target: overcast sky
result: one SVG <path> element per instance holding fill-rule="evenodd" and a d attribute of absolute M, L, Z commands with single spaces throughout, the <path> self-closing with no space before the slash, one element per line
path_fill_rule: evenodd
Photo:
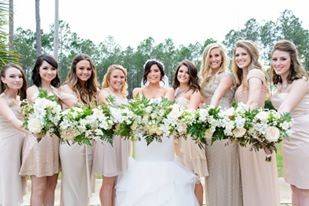
<path fill-rule="evenodd" d="M 117 42 L 124 47 L 129 45 L 134 46 L 147 37 L 152 36 L 156 42 L 160 42 L 169 37 L 177 44 L 185 44 L 198 41 L 202 42 L 207 38 L 211 37 L 220 41 L 224 40 L 224 35 L 231 29 L 240 29 L 248 19 L 255 18 L 260 22 L 270 20 L 276 20 L 285 9 L 291 9 L 296 16 L 300 18 L 305 28 L 309 29 L 309 12 L 306 5 L 306 0 L 200 0 L 85 0 L 59 0 L 60 8 L 59 15 L 60 19 L 68 22 L 71 27 L 72 31 L 77 32 L 81 37 L 90 39 L 96 42 L 102 41 L 109 35 L 113 36 Z M 14 0 L 15 12 L 15 27 L 21 27 L 35 31 L 35 0 Z M 54 0 L 41 0 L 41 26 L 44 31 L 47 31 L 54 20 Z"/>

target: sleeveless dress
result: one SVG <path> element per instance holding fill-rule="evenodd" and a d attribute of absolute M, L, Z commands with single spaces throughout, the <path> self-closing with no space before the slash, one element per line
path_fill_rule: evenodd
<path fill-rule="evenodd" d="M 177 158 L 184 166 L 192 171 L 197 175 L 200 177 L 204 177 L 208 176 L 207 162 L 206 158 L 205 151 L 198 146 L 191 138 L 186 139 L 180 138 L 181 139 L 177 140 L 176 146 L 180 152 L 176 152 Z M 175 99 L 176 104 L 183 106 L 185 110 L 189 104 L 189 100 L 184 97 L 181 96 Z"/>
<path fill-rule="evenodd" d="M 116 206 L 198 206 L 198 203 L 194 193 L 194 188 L 196 180 L 196 176 L 191 172 L 176 162 L 174 158 L 173 143 L 173 138 L 163 137 L 161 142 L 153 142 L 147 146 L 146 142 L 142 137 L 142 140 L 134 142 L 135 154 L 135 159 L 130 159 L 129 161 L 128 170 L 121 175 L 116 186 Z"/>
<path fill-rule="evenodd" d="M 309 165 L 306 163 L 309 162 L 309 92 L 307 92 L 303 98 L 291 113 L 292 119 L 292 123 L 291 132 L 290 136 L 284 139 L 283 144 L 284 175 L 286 182 L 299 188 L 304 189 L 309 189 Z M 288 92 L 281 92 L 277 91 L 272 95 L 271 100 L 273 104 L 278 109 L 288 95 Z"/>
<path fill-rule="evenodd" d="M 69 144 L 66 142 L 61 142 L 59 152 L 61 164 L 62 171 L 61 188 L 61 195 L 60 206 L 87 206 L 89 203 L 89 199 L 94 189 L 94 177 L 91 170 L 92 166 L 92 161 L 93 147 L 88 145 L 81 145 L 74 143 L 70 141 Z M 75 95 L 71 94 L 62 93 L 61 95 L 65 98 L 70 98 L 77 103 L 78 99 Z"/>
<path fill-rule="evenodd" d="M 266 154 L 264 150 L 255 151 L 251 151 L 249 147 L 239 147 L 240 157 L 240 161 L 241 175 L 243 195 L 243 206 L 279 206 L 279 192 L 277 182 L 277 174 L 276 157 L 274 153 L 272 155 L 272 161 L 270 162 L 265 161 Z M 257 69 L 253 69 L 248 72 L 247 81 L 251 78 L 255 78 L 260 79 L 263 83 L 263 91 L 260 100 L 259 105 L 263 107 L 265 100 L 267 89 L 265 77 L 263 71 Z M 248 89 L 245 89 L 242 85 L 237 88 L 235 95 L 236 102 L 242 102 L 246 104 L 248 100 Z"/>
<path fill-rule="evenodd" d="M 25 135 L 21 132 L 13 127 L 10 122 L 9 122 L 1 116 L 0 117 L 0 164 L 2 168 L 0 170 L 0 205 L 5 206 L 15 206 L 22 205 L 23 199 L 23 184 L 22 178 L 19 174 L 21 163 L 21 159 L 22 147 Z M 9 105 L 12 110 L 17 118 L 21 119 L 20 107 L 16 105 Z"/>
<path fill-rule="evenodd" d="M 114 136 L 112 146 L 110 143 L 103 141 L 97 141 L 95 145 L 94 152 L 93 167 L 93 171 L 98 174 L 108 177 L 119 176 L 123 171 L 127 169 L 127 165 L 130 151 L 130 144 L 128 140 L 125 140 L 118 136 Z M 110 92 L 103 90 L 105 93 L 104 95 L 107 97 L 111 95 L 116 100 L 112 106 L 117 108 L 122 104 L 126 104 L 127 102 L 126 98 L 122 98 Z"/>
<path fill-rule="evenodd" d="M 22 164 L 20 170 L 20 175 L 25 176 L 37 176 L 35 177 L 53 176 L 59 172 L 59 139 L 57 136 L 48 134 L 45 136 L 38 142 L 36 137 L 32 134 L 29 134 L 25 139 L 23 147 L 22 160 Z M 37 89 L 36 98 L 39 93 L 38 87 Z"/>
<path fill-rule="evenodd" d="M 222 206 L 242 206 L 242 198 L 241 179 L 240 174 L 239 151 L 238 145 L 224 140 L 222 141 L 217 141 L 212 144 L 209 142 L 206 146 L 206 153 L 209 175 L 205 180 L 206 182 L 206 199 L 207 205 Z M 204 95 L 207 99 L 206 104 L 210 104 L 210 101 L 212 96 L 218 87 L 222 79 L 227 76 L 234 78 L 231 73 L 227 72 L 223 72 L 215 75 L 211 77 L 207 83 L 201 89 Z M 219 106 L 223 109 L 228 109 L 231 105 L 234 95 L 235 89 L 234 87 L 227 91 L 221 99 Z"/>

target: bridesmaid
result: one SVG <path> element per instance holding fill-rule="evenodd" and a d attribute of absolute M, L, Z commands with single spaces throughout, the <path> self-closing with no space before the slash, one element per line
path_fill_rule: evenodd
<path fill-rule="evenodd" d="M 24 72 L 20 66 L 11 63 L 4 66 L 1 71 L 0 100 L 0 164 L 2 168 L 0 170 L 0 205 L 6 206 L 15 205 L 22 205 L 23 198 L 22 197 L 22 179 L 19 173 L 21 163 L 22 143 L 23 145 L 24 135 L 22 132 L 25 132 L 22 125 L 20 109 L 20 100 L 26 99 L 26 92 L 27 84 Z"/>
<path fill-rule="evenodd" d="M 265 161 L 266 154 L 264 150 L 255 151 L 251 151 L 249 147 L 239 147 L 240 157 L 240 164 L 242 185 L 243 197 L 243 206 L 279 206 L 279 197 L 277 183 L 277 176 L 276 157 L 274 153 L 271 155 L 272 161 L 270 162 Z M 268 91 L 265 76 L 260 63 L 258 62 L 259 54 L 254 42 L 243 40 L 237 42 L 234 51 L 234 53 L 232 69 L 236 77 L 236 82 L 238 87 L 235 94 L 235 98 L 237 102 L 241 102 L 246 104 L 251 108 L 263 107 L 265 102 L 266 96 Z"/>
<path fill-rule="evenodd" d="M 173 86 L 175 90 L 175 99 L 176 103 L 188 109 L 193 110 L 197 109 L 201 102 L 200 89 L 198 82 L 197 70 L 194 64 L 187 60 L 183 60 L 178 66 L 175 73 L 174 82 Z M 200 177 L 204 177 L 208 176 L 207 163 L 205 154 L 204 150 L 199 147 L 192 139 L 188 138 L 187 140 L 183 139 L 179 139 L 176 143 L 176 151 L 179 150 L 177 155 L 180 161 L 184 166 L 193 171 L 196 175 Z M 200 205 L 204 204 L 203 203 L 203 189 L 202 185 L 199 181 L 195 187 L 195 193 Z"/>
<path fill-rule="evenodd" d="M 94 160 L 93 164 L 94 166 L 93 171 L 103 176 L 103 180 L 102 185 L 100 191 L 100 197 L 101 205 L 106 206 L 114 206 L 115 190 L 115 183 L 117 178 L 127 167 L 127 163 L 129 155 L 129 142 L 123 139 L 116 135 L 113 139 L 113 144 L 105 142 L 97 142 L 95 146 L 94 153 Z M 114 101 L 111 106 L 116 108 L 123 104 L 127 103 L 126 94 L 127 96 L 127 86 L 126 82 L 127 78 L 127 70 L 123 66 L 119 65 L 111 65 L 104 76 L 102 86 L 102 90 L 100 91 L 98 99 L 99 103 L 104 103 L 108 104 L 107 99 L 109 96 L 113 97 Z"/>
<path fill-rule="evenodd" d="M 20 171 L 20 175 L 25 176 L 31 176 L 31 196 L 30 201 L 32 206 L 50 205 L 54 205 L 54 194 L 56 186 L 59 169 L 59 138 L 53 135 L 46 135 L 38 142 L 36 137 L 32 134 L 27 136 L 24 143 L 22 163 Z M 39 92 L 39 88 L 47 91 L 48 93 L 57 95 L 57 88 L 60 84 L 60 80 L 58 76 L 58 64 L 55 59 L 51 56 L 45 54 L 38 57 L 32 72 L 32 80 L 34 85 L 27 89 L 27 99 L 33 103 L 38 96 Z"/>
<path fill-rule="evenodd" d="M 271 98 L 272 102 L 278 110 L 280 112 L 290 112 L 293 119 L 292 132 L 290 136 L 284 140 L 283 147 L 284 171 L 286 181 L 291 185 L 292 193 L 292 204 L 298 206 L 305 206 L 309 205 L 309 166 L 303 163 L 309 162 L 309 91 L 308 74 L 302 66 L 299 59 L 298 52 L 295 45 L 291 42 L 286 40 L 281 40 L 275 44 L 272 53 L 272 61 L 271 68 L 273 77 L 271 77 L 276 88 Z"/>
<path fill-rule="evenodd" d="M 92 166 L 92 154 L 93 146 L 81 145 L 71 142 L 70 145 L 65 142 L 60 144 L 60 156 L 62 171 L 61 194 L 61 205 L 66 206 L 74 205 L 75 206 L 85 206 L 89 204 L 89 198 L 93 188 L 92 184 L 94 180 L 91 170 Z M 76 56 L 73 60 L 69 74 L 65 83 L 61 88 L 61 95 L 65 96 L 66 100 L 63 105 L 64 108 L 72 107 L 76 104 L 92 105 L 93 107 L 97 103 L 98 85 L 96 77 L 96 70 L 89 56 L 82 54 Z"/>
<path fill-rule="evenodd" d="M 241 206 L 242 204 L 241 182 L 240 173 L 239 152 L 237 144 L 230 143 L 226 141 L 216 141 L 211 145 L 210 141 L 206 148 L 206 152 L 209 175 L 206 179 L 206 185 L 207 205 L 226 206 Z M 223 48 L 220 44 L 215 43 L 207 46 L 203 53 L 200 74 L 201 78 L 201 90 L 205 103 L 216 107 L 219 106 L 223 109 L 229 108 L 234 97 L 235 87 L 235 80 L 232 74 L 227 71 L 227 64 L 228 62 L 226 54 Z"/>

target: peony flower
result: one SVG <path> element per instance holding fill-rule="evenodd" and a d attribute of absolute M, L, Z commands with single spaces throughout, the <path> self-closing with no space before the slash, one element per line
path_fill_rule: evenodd
<path fill-rule="evenodd" d="M 278 140 L 280 136 L 280 132 L 278 128 L 273 126 L 271 126 L 266 129 L 266 133 L 265 138 L 270 142 L 274 142 L 278 141 Z"/>

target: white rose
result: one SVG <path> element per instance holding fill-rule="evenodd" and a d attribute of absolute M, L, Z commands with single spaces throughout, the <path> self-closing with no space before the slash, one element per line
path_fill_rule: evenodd
<path fill-rule="evenodd" d="M 256 116 L 256 118 L 262 121 L 267 121 L 269 114 L 269 113 L 265 111 L 263 111 L 259 112 Z"/>
<path fill-rule="evenodd" d="M 28 124 L 29 131 L 35 134 L 37 134 L 41 132 L 42 128 L 42 123 L 40 119 L 38 118 L 30 118 Z"/>
<path fill-rule="evenodd" d="M 245 134 L 247 130 L 245 128 L 239 127 L 241 128 L 235 128 L 233 131 L 233 135 L 237 138 L 243 137 Z"/>
<path fill-rule="evenodd" d="M 268 141 L 273 142 L 279 141 L 278 140 L 280 136 L 280 132 L 278 128 L 276 127 L 270 126 L 272 127 L 268 127 L 266 130 L 266 134 L 265 137 Z"/>

